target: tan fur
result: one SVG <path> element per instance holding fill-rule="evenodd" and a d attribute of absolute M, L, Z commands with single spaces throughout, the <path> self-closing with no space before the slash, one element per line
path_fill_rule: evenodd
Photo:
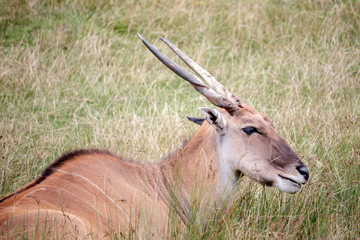
<path fill-rule="evenodd" d="M 125 234 L 136 229 L 140 218 L 143 224 L 149 225 L 153 236 L 166 236 L 170 200 L 177 201 L 181 207 L 177 209 L 179 217 L 186 222 L 188 204 L 193 190 L 211 193 L 214 186 L 217 202 L 226 191 L 224 183 L 231 182 L 230 187 L 237 181 L 235 171 L 238 171 L 263 184 L 276 186 L 280 174 L 295 179 L 299 178 L 299 174 L 295 168 L 301 162 L 282 138 L 275 131 L 267 117 L 258 113 L 252 108 L 242 106 L 240 110 L 233 114 L 220 110 L 225 128 L 219 131 L 206 121 L 185 146 L 164 160 L 150 164 L 142 164 L 128 161 L 106 151 L 96 150 L 79 150 L 64 156 L 56 161 L 37 179 L 15 192 L 0 200 L 0 232 L 12 238 L 28 230 L 31 236 L 37 232 L 50 232 L 59 231 L 67 237 L 83 237 L 103 238 L 114 232 Z M 262 134 L 247 136 L 241 129 L 247 125 L 255 126 Z M 230 167 L 232 171 L 226 173 L 226 167 Z"/>
<path fill-rule="evenodd" d="M 182 191 L 184 195 L 192 185 L 194 178 L 201 181 L 205 178 L 201 173 L 211 172 L 209 165 L 200 160 L 203 154 L 210 161 L 214 160 L 211 151 L 211 136 L 209 136 L 209 124 L 204 124 L 191 140 L 181 149 L 168 158 L 153 164 L 141 164 L 126 161 L 105 151 L 90 150 L 66 160 L 59 167 L 52 169 L 52 173 L 36 185 L 37 179 L 8 197 L 2 198 L 0 206 L 0 221 L 2 234 L 8 231 L 12 237 L 24 230 L 32 230 L 37 228 L 41 232 L 47 220 L 49 226 L 66 226 L 69 236 L 84 237 L 95 233 L 94 237 L 104 237 L 109 233 L 121 227 L 121 232 L 125 233 L 135 227 L 139 214 L 146 214 L 153 227 L 154 235 L 163 234 L 166 230 L 169 196 L 168 189 L 176 180 L 174 176 L 183 176 Z M 26 217 L 26 226 L 22 225 Z M 194 172 L 195 168 L 200 171 Z"/>

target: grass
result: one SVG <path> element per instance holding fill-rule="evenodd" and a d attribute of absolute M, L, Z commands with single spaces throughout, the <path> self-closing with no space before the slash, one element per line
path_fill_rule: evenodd
<path fill-rule="evenodd" d="M 185 119 L 185 115 L 200 116 L 197 107 L 210 105 L 187 84 L 168 70 L 154 58 L 136 37 L 138 31 L 166 54 L 177 59 L 158 39 L 158 35 L 166 37 L 208 70 L 231 91 L 262 112 L 268 114 L 279 132 L 303 159 L 310 171 L 310 182 L 301 193 L 294 195 L 284 194 L 275 189 L 265 188 L 245 180 L 240 184 L 239 199 L 228 213 L 216 215 L 209 221 L 195 206 L 192 226 L 172 237 L 221 239 L 264 238 L 358 239 L 360 235 L 360 40 L 360 1 L 354 1 L 176 1 L 80 1 L 44 1 L 0 0 L 0 90 L 0 128 L 1 160 L 0 197 L 4 196 L 38 176 L 48 164 L 67 151 L 87 147 L 106 148 L 137 161 L 154 161 L 180 146 L 198 128 Z M 206 220 L 209 226 L 204 230 L 203 225 Z"/>

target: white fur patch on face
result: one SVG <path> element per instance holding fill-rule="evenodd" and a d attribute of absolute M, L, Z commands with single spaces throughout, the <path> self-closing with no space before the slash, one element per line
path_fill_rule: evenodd
<path fill-rule="evenodd" d="M 284 177 L 277 176 L 276 180 L 274 181 L 273 186 L 278 188 L 280 190 L 284 192 L 293 194 L 297 192 L 301 189 L 301 187 L 300 183 L 298 183 L 287 178 L 282 178 Z"/>

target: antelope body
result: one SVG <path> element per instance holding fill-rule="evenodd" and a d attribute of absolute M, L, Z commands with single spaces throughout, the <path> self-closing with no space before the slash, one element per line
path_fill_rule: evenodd
<path fill-rule="evenodd" d="M 222 202 L 222 196 L 232 194 L 233 187 L 242 174 L 264 185 L 276 187 L 285 192 L 294 193 L 300 190 L 302 184 L 305 184 L 309 176 L 308 170 L 282 137 L 278 135 L 268 117 L 247 106 L 237 97 L 229 92 L 208 73 L 168 41 L 162 39 L 178 56 L 204 80 L 206 84 L 197 77 L 183 69 L 162 54 L 138 34 L 143 42 L 157 58 L 178 75 L 192 84 L 194 88 L 220 109 L 206 108 L 199 108 L 206 118 L 191 118 L 189 119 L 202 125 L 184 147 L 157 163 L 143 164 L 128 161 L 107 151 L 94 149 L 75 151 L 62 156 L 46 169 L 41 176 L 10 195 L 0 199 L 0 233 L 11 238 L 28 231 L 35 239 L 37 231 L 53 231 L 57 229 L 68 237 L 90 237 L 103 238 L 114 232 L 126 234 L 136 228 L 140 214 L 145 220 L 144 225 L 148 224 L 152 235 L 165 236 L 168 221 L 169 205 L 177 200 L 180 207 L 177 211 L 180 219 L 186 223 L 189 199 L 194 188 L 215 194 L 214 201 Z"/>

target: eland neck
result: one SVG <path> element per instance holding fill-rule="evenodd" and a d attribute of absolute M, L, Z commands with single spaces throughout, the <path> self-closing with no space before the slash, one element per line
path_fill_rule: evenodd
<path fill-rule="evenodd" d="M 160 163 L 161 167 L 168 178 L 172 179 L 177 185 L 180 178 L 183 191 L 188 194 L 192 191 L 194 187 L 198 188 L 199 186 L 204 187 L 208 190 L 213 186 L 217 196 L 219 197 L 231 190 L 238 178 L 238 177 L 234 171 L 233 167 L 222 161 L 222 154 L 218 151 L 220 150 L 221 138 L 211 126 L 206 121 L 189 141 L 180 149 Z"/>

